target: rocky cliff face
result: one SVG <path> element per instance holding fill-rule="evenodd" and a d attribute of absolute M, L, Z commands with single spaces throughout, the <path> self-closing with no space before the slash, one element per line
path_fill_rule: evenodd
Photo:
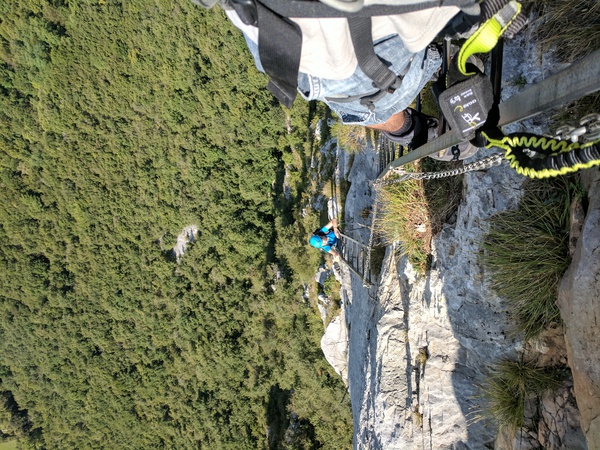
<path fill-rule="evenodd" d="M 479 403 L 477 386 L 483 379 L 488 366 L 499 357 L 513 354 L 519 343 L 507 338 L 509 323 L 503 303 L 486 288 L 486 281 L 476 260 L 483 231 L 483 220 L 498 211 L 516 205 L 522 180 L 504 166 L 481 173 L 468 174 L 465 180 L 465 197 L 453 224 L 448 224 L 434 242 L 436 255 L 431 272 L 419 278 L 404 258 L 398 258 L 397 248 L 388 248 L 377 292 L 365 292 L 364 288 L 353 289 L 346 314 L 350 327 L 349 376 L 355 419 L 356 438 L 355 447 L 359 449 L 483 448 L 494 444 L 495 431 L 475 419 Z M 346 217 L 349 227 L 354 218 Z M 368 152 L 361 156 L 369 159 Z"/>
<path fill-rule="evenodd" d="M 493 426 L 477 420 L 481 401 L 479 387 L 486 377 L 489 366 L 499 358 L 511 357 L 524 351 L 525 344 L 508 336 L 509 320 L 504 303 L 490 291 L 486 277 L 478 263 L 481 239 L 485 231 L 485 219 L 500 211 L 516 207 L 524 179 L 504 165 L 465 176 L 462 203 L 455 217 L 434 240 L 434 266 L 426 277 L 419 277 L 394 246 L 387 249 L 378 287 L 365 290 L 363 283 L 345 269 L 341 272 L 343 307 L 343 316 L 329 327 L 323 340 L 325 353 L 336 351 L 331 363 L 349 384 L 354 417 L 355 449 L 458 449 L 569 448 L 600 448 L 600 369 L 598 321 L 600 317 L 600 183 L 597 169 L 589 171 L 590 198 L 587 216 L 571 268 L 562 283 L 559 303 L 565 323 L 566 345 L 561 327 L 550 331 L 528 348 L 541 358 L 564 364 L 567 359 L 573 373 L 574 382 L 567 381 L 555 394 L 544 396 L 539 411 L 540 420 L 538 433 L 519 434 L 516 439 L 498 435 Z M 534 43 L 526 32 L 506 46 L 503 92 L 505 98 L 514 94 L 523 80 L 531 84 L 561 68 L 548 55 L 538 56 Z M 347 178 L 352 184 L 347 197 L 345 225 L 354 238 L 368 243 L 368 220 L 360 213 L 373 203 L 374 194 L 368 181 L 375 179 L 375 155 L 370 144 L 364 152 L 356 156 Z M 536 118 L 507 131 L 522 129 L 540 133 L 548 130 L 547 120 Z M 577 403 L 581 411 L 581 424 L 586 434 L 587 444 L 580 427 Z M 484 157 L 482 150 L 473 159 Z"/>
<path fill-rule="evenodd" d="M 486 277 L 478 263 L 481 239 L 485 231 L 485 219 L 502 210 L 515 207 L 520 197 L 523 178 L 504 165 L 484 172 L 468 174 L 464 182 L 464 198 L 453 223 L 447 225 L 434 240 L 435 256 L 431 272 L 420 278 L 395 247 L 387 248 L 378 288 L 367 289 L 346 270 L 342 270 L 344 307 L 341 319 L 346 321 L 345 329 L 338 320 L 329 327 L 323 342 L 335 342 L 338 350 L 334 366 L 349 383 L 355 422 L 355 449 L 430 449 L 537 448 L 541 443 L 546 448 L 588 448 L 579 426 L 579 415 L 573 394 L 573 384 L 567 381 L 556 393 L 544 397 L 540 410 L 540 429 L 537 433 L 520 435 L 513 439 L 497 435 L 497 430 L 490 424 L 477 420 L 481 404 L 479 388 L 487 376 L 490 365 L 499 359 L 513 356 L 524 350 L 524 343 L 507 336 L 510 324 L 505 305 L 488 287 Z M 568 359 L 574 374 L 577 402 L 583 405 L 582 420 L 590 448 L 597 448 L 598 386 L 597 324 L 598 266 L 600 205 L 593 199 L 579 245 L 579 254 L 563 285 L 563 298 L 568 291 L 575 295 L 563 299 L 563 313 L 570 308 L 571 320 L 566 320 Z M 362 179 L 375 156 L 368 150 L 357 158 L 349 178 L 354 183 L 348 198 L 362 206 L 372 194 Z M 566 355 L 561 329 L 556 329 L 541 337 L 533 346 L 540 357 L 564 364 Z M 355 229 L 367 241 L 367 231 L 354 222 L 363 218 L 347 209 L 346 226 Z M 339 355 L 348 354 L 346 367 Z M 344 338 L 349 345 L 347 349 L 339 344 Z M 584 319 L 592 322 L 580 327 Z"/>

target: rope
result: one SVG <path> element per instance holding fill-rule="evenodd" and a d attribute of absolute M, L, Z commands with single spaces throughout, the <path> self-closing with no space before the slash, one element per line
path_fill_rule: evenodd
<path fill-rule="evenodd" d="M 509 162 L 511 167 L 519 174 L 533 178 L 545 178 L 559 176 L 600 165 L 600 114 L 592 114 L 581 119 L 579 128 L 569 127 L 571 129 L 565 133 L 559 133 L 560 139 L 534 135 L 529 133 L 514 133 L 506 136 L 498 129 L 483 131 L 482 135 L 487 141 L 486 148 L 497 147 L 506 151 L 505 157 Z"/>

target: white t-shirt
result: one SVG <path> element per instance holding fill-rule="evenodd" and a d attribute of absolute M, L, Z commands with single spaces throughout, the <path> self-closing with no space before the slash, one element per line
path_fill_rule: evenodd
<path fill-rule="evenodd" d="M 335 80 L 342 80 L 352 75 L 357 67 L 357 63 L 346 18 L 292 18 L 291 20 L 298 24 L 302 32 L 303 40 L 300 65 L 299 71 L 317 77 Z M 458 7 L 449 6 L 428 9 L 399 15 L 383 16 L 372 17 L 372 35 L 374 40 L 397 34 L 400 36 L 408 50 L 415 53 L 425 48 L 445 26 L 451 18 L 460 11 Z M 259 28 L 242 23 L 234 10 L 226 10 L 228 17 L 239 28 L 254 42 L 258 43 Z"/>

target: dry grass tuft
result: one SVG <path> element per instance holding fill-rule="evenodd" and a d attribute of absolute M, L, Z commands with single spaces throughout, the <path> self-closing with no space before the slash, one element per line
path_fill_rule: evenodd
<path fill-rule="evenodd" d="M 600 48 L 600 2 L 596 0 L 535 0 L 530 4 L 530 9 L 537 12 L 539 17 L 535 22 L 535 35 L 540 42 L 542 52 L 552 51 L 561 62 L 574 62 Z M 560 122 L 576 122 L 582 117 L 589 113 L 600 112 L 600 92 L 585 97 L 560 110 L 554 119 Z"/>
<path fill-rule="evenodd" d="M 563 177 L 555 180 L 540 180 L 530 181 L 526 186 L 525 193 L 517 210 L 503 212 L 491 218 L 489 222 L 489 232 L 483 242 L 484 254 L 481 262 L 491 278 L 491 285 L 501 297 L 505 299 L 515 320 L 515 331 L 525 333 L 526 339 L 533 338 L 551 323 L 560 321 L 560 313 L 556 304 L 559 280 L 570 263 L 568 252 L 569 222 L 569 206 L 574 195 L 580 195 L 580 188 Z"/>
<path fill-rule="evenodd" d="M 505 430 L 514 435 L 516 431 L 526 426 L 525 417 L 527 402 L 535 402 L 545 391 L 557 389 L 565 376 L 563 368 L 539 367 L 532 362 L 501 360 L 491 368 L 491 372 L 482 389 L 482 395 L 483 405 L 480 410 L 475 413 L 474 421 L 488 421 L 495 422 L 501 430 Z"/>
<path fill-rule="evenodd" d="M 427 201 L 422 180 L 411 180 L 406 181 L 388 186 L 378 191 L 377 198 L 379 209 L 374 226 L 383 242 L 388 245 L 397 242 L 402 242 L 402 252 L 407 255 L 411 263 L 422 271 L 426 271 L 427 256 L 431 251 L 431 225 L 428 212 Z"/>
<path fill-rule="evenodd" d="M 431 238 L 441 230 L 442 226 L 456 209 L 462 197 L 462 176 L 435 180 L 417 180 L 411 179 L 398 183 L 389 185 L 377 192 L 378 210 L 374 225 L 380 239 L 386 244 L 400 241 L 402 253 L 406 255 L 413 266 L 423 274 L 428 268 L 431 251 Z M 439 170 L 437 161 L 426 159 L 423 163 L 419 162 L 411 166 L 407 166 L 408 170 L 424 171 Z M 447 163 L 444 168 L 448 168 Z"/>
<path fill-rule="evenodd" d="M 340 147 L 350 153 L 357 153 L 363 150 L 365 145 L 368 129 L 362 126 L 354 125 L 344 125 L 337 120 L 330 129 L 331 136 L 335 137 Z"/>
<path fill-rule="evenodd" d="M 539 19 L 542 23 L 537 26 L 535 32 L 542 46 L 542 51 L 553 51 L 560 60 L 566 62 L 573 62 L 592 52 L 600 47 L 600 3 L 596 0 L 538 0 L 533 2 L 531 8 L 539 13 Z"/>

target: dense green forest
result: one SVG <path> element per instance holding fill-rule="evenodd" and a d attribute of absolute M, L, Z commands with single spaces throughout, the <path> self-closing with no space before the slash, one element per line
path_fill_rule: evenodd
<path fill-rule="evenodd" d="M 323 327 L 312 307 L 301 299 L 302 271 L 312 271 L 318 254 L 305 246 L 305 227 L 296 219 L 304 193 L 297 189 L 287 201 L 282 192 L 284 162 L 297 161 L 297 178 L 303 174 L 302 138 L 309 121 L 309 105 L 299 102 L 287 113 L 264 91 L 265 78 L 256 71 L 242 38 L 218 9 L 205 11 L 186 0 L 95 0 L 11 0 L 0 3 L 0 296 L 0 440 L 16 439 L 22 448 L 220 449 L 301 448 L 343 449 L 351 447 L 352 419 L 344 386 L 323 358 L 319 345 Z M 191 223 L 199 228 L 198 238 L 178 262 L 171 251 L 176 236 Z"/>

